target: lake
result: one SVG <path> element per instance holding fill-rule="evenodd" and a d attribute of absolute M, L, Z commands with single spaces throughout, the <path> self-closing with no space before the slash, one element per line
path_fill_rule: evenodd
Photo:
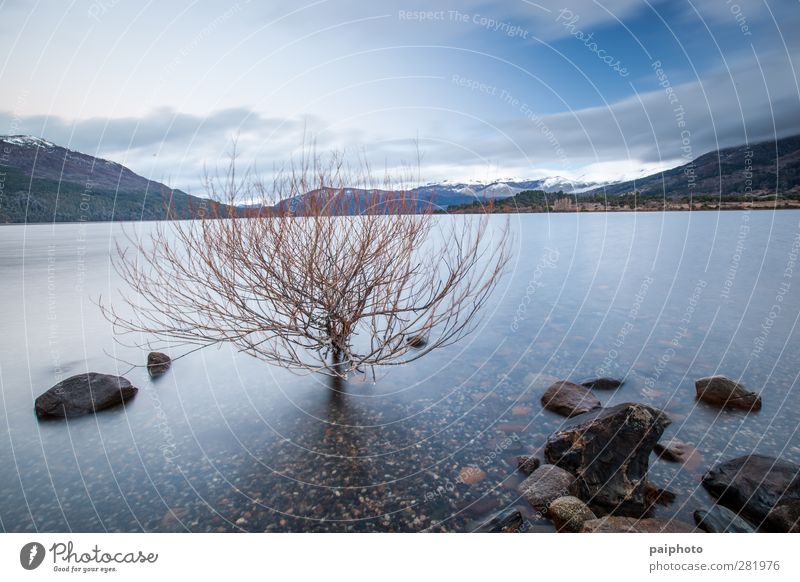
<path fill-rule="evenodd" d="M 795 262 L 800 244 L 800 210 L 719 212 L 534 214 L 511 217 L 516 239 L 512 268 L 487 307 L 480 328 L 461 343 L 380 375 L 377 382 L 356 379 L 348 383 L 346 397 L 334 398 L 324 377 L 298 376 L 223 347 L 202 350 L 176 361 L 166 375 L 152 381 L 142 367 L 147 352 L 118 344 L 97 305 L 124 287 L 109 263 L 124 226 L 106 223 L 0 227 L 0 297 L 5 307 L 0 345 L 0 527 L 5 531 L 471 531 L 497 511 L 516 506 L 526 513 L 528 531 L 554 531 L 549 522 L 537 519 L 515 490 L 524 477 L 514 469 L 514 456 L 538 451 L 564 418 L 542 409 L 538 398 L 554 379 L 582 380 L 601 374 L 627 378 L 620 390 L 597 393 L 604 405 L 643 401 L 665 410 L 673 421 L 665 433 L 697 446 L 698 452 L 686 466 L 651 458 L 650 481 L 677 494 L 673 504 L 656 508 L 654 515 L 692 521 L 691 513 L 712 503 L 698 479 L 715 462 L 755 451 L 800 463 L 800 399 L 795 396 L 800 372 L 800 301 Z M 36 421 L 32 401 L 62 378 L 86 371 L 123 374 L 141 390 L 126 406 L 66 421 Z M 762 395 L 763 409 L 749 414 L 694 402 L 694 380 L 723 373 Z M 470 466 L 479 480 L 468 485 L 458 475 Z"/>

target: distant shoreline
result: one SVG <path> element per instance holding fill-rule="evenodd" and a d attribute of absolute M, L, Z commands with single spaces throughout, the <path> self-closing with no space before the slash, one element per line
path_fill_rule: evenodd
<path fill-rule="evenodd" d="M 610 214 L 619 213 L 627 214 L 641 212 L 649 213 L 662 212 L 678 213 L 683 212 L 687 213 L 696 212 L 759 210 L 763 211 L 800 210 L 800 201 L 792 200 L 780 205 L 725 205 L 721 207 L 705 207 L 683 208 L 677 206 L 656 208 L 652 207 L 597 209 L 578 208 L 574 209 L 552 209 L 544 210 L 527 207 L 522 207 L 513 211 L 499 210 L 485 212 L 486 207 L 474 210 L 436 211 L 433 215 L 440 216 L 471 214 L 489 214 L 506 215 L 529 214 L 583 214 L 588 213 L 595 214 L 606 213 Z M 174 222 L 181 222 L 194 219 L 180 219 L 178 220 L 130 220 L 108 221 L 77 221 L 0 223 L 0 227 L 9 226 L 50 226 L 61 225 L 116 224 Z"/>

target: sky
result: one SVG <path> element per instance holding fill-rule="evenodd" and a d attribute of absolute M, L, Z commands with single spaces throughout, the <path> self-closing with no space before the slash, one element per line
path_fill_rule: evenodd
<path fill-rule="evenodd" d="M 313 142 L 318 151 L 341 150 L 365 156 L 374 167 L 391 169 L 418 162 L 423 181 L 482 181 L 553 176 L 602 182 L 627 178 L 673 167 L 714 149 L 800 133 L 800 34 L 800 3 L 796 0 L 573 0 L 566 2 L 516 0 L 390 1 L 312 0 L 143 2 L 130 0 L 60 1 L 0 0 L 0 134 L 31 134 L 88 154 L 114 160 L 149 178 L 201 195 L 203 173 L 224 165 L 236 139 L 238 162 L 267 175 Z"/>

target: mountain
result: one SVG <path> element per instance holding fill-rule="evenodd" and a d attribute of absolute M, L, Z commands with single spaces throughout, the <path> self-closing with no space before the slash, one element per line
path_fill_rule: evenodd
<path fill-rule="evenodd" d="M 598 182 L 572 181 L 558 176 L 532 180 L 522 180 L 516 179 L 500 180 L 488 183 L 450 183 L 446 181 L 438 183 L 428 184 L 413 190 L 420 198 L 431 201 L 438 206 L 445 207 L 456 204 L 462 204 L 477 201 L 485 201 L 508 198 L 527 190 L 538 190 L 550 193 L 562 191 L 569 193 L 579 193 L 601 186 Z"/>
<path fill-rule="evenodd" d="M 192 196 L 141 176 L 117 163 L 67 149 L 37 137 L 15 135 L 0 137 L 0 223 L 95 221 L 157 220 L 169 217 L 190 218 L 205 213 L 219 212 L 220 206 L 205 199 Z"/>
<path fill-rule="evenodd" d="M 688 163 L 669 170 L 638 179 L 597 188 L 585 192 L 585 196 L 622 196 L 636 193 L 639 198 L 654 197 L 678 198 L 775 195 L 776 192 L 787 193 L 800 189 L 800 135 L 786 138 L 727 148 L 705 154 Z"/>

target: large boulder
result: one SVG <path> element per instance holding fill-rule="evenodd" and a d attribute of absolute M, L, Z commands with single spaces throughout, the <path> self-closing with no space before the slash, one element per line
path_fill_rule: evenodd
<path fill-rule="evenodd" d="M 595 519 L 597 517 L 583 501 L 573 496 L 565 496 L 557 499 L 550 503 L 548 510 L 548 515 L 551 519 L 559 532 L 570 532 L 575 533 L 580 532 L 584 522 Z"/>
<path fill-rule="evenodd" d="M 73 376 L 60 382 L 35 399 L 35 411 L 38 417 L 72 417 L 91 413 L 120 404 L 137 393 L 138 389 L 123 377 L 97 373 L 92 372 Z"/>
<path fill-rule="evenodd" d="M 800 533 L 800 501 L 789 501 L 779 503 L 774 507 L 770 511 L 767 515 L 766 521 L 767 527 L 773 531 L 791 533 Z"/>
<path fill-rule="evenodd" d="M 541 398 L 542 407 L 567 417 L 571 417 L 591 411 L 600 408 L 601 404 L 599 400 L 595 397 L 589 389 L 574 383 L 566 381 L 560 381 L 550 385 Z"/>
<path fill-rule="evenodd" d="M 721 504 L 739 513 L 746 519 L 762 529 L 769 531 L 786 531 L 792 524 L 791 516 L 793 512 L 796 517 L 800 519 L 800 467 L 789 462 L 762 455 L 749 455 L 718 464 L 705 474 L 702 479 L 702 484 Z"/>
<path fill-rule="evenodd" d="M 583 522 L 582 533 L 689 533 L 697 531 L 694 526 L 678 520 L 652 518 L 642 519 L 637 519 L 629 517 L 611 516 Z"/>
<path fill-rule="evenodd" d="M 544 464 L 538 468 L 519 485 L 518 489 L 523 498 L 538 511 L 543 514 L 547 514 L 548 508 L 551 502 L 561 497 L 569 495 L 570 488 L 575 479 L 572 474 L 556 466 Z"/>
<path fill-rule="evenodd" d="M 761 399 L 758 394 L 750 391 L 736 381 L 721 375 L 700 378 L 695 383 L 697 399 L 722 407 L 756 411 L 761 409 Z"/>
<path fill-rule="evenodd" d="M 754 528 L 738 515 L 726 507 L 719 505 L 715 505 L 707 510 L 696 510 L 693 514 L 696 523 L 699 528 L 710 533 L 750 533 L 754 532 Z"/>
<path fill-rule="evenodd" d="M 646 509 L 645 489 L 649 455 L 670 421 L 664 413 L 645 404 L 625 403 L 581 416 L 573 420 L 548 438 L 545 450 L 545 460 L 566 470 L 575 475 L 576 479 L 573 489 L 575 495 L 586 502 L 599 515 L 610 513 L 639 517 Z"/>

